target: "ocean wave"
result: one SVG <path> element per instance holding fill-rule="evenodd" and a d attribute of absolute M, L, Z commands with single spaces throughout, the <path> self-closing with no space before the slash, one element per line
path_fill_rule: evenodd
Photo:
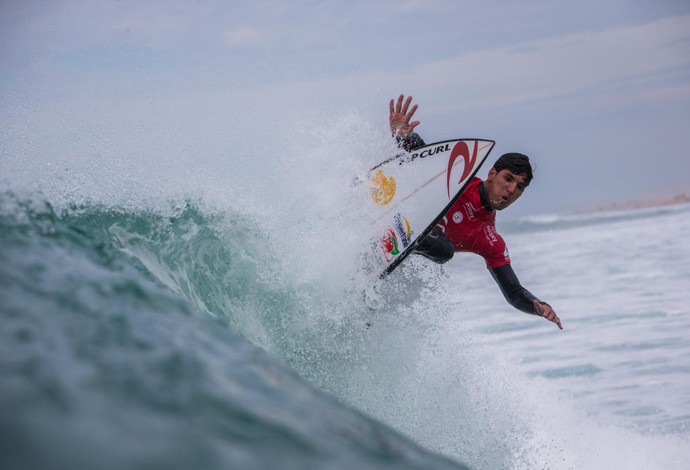
<path fill-rule="evenodd" d="M 300 327 L 313 323 L 319 315 L 304 310 L 315 302 L 277 276 L 268 237 L 251 218 L 238 212 L 210 213 L 184 200 L 163 211 L 134 211 L 101 205 L 74 205 L 58 212 L 45 200 L 25 200 L 5 192 L 0 213 L 0 292 L 3 299 L 0 327 L 1 414 L 0 433 L 6 437 L 0 461 L 7 467 L 96 468 L 149 467 L 280 468 L 464 468 L 461 464 L 432 454 L 384 425 L 340 403 L 303 380 L 309 373 L 327 383 L 324 371 L 336 373 L 325 354 L 344 354 L 342 337 L 333 339 L 323 328 L 298 335 Z M 321 363 L 308 369 L 299 366 L 316 361 Z M 363 322 L 357 322 L 362 335 L 367 331 Z"/>

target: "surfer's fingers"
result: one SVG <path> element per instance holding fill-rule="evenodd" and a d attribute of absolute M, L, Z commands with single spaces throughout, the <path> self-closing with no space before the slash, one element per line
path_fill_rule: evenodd
<path fill-rule="evenodd" d="M 412 96 L 408 96 L 404 103 L 404 105 L 402 111 L 403 114 L 407 115 L 409 106 L 412 100 Z"/>
<path fill-rule="evenodd" d="M 389 103 L 389 110 L 390 114 L 393 114 L 394 112 L 394 99 L 391 99 Z"/>
<path fill-rule="evenodd" d="M 549 308 L 545 310 L 545 318 L 554 323 L 562 330 L 563 328 L 560 320 L 558 316 L 553 309 Z"/>
<path fill-rule="evenodd" d="M 396 107 L 395 112 L 400 113 L 402 109 L 403 102 L 404 96 L 402 93 L 398 98 L 396 105 Z"/>
<path fill-rule="evenodd" d="M 408 121 L 412 118 L 418 107 L 418 106 L 416 103 L 407 114 L 406 112 L 406 117 Z"/>

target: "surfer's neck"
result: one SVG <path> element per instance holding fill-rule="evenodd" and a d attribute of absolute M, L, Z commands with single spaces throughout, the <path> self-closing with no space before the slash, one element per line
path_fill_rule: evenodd
<path fill-rule="evenodd" d="M 482 205 L 487 211 L 491 212 L 494 210 L 491 205 L 489 201 L 487 190 L 485 186 L 485 182 L 483 180 L 480 185 L 479 183 L 478 189 L 480 197 L 480 201 Z"/>

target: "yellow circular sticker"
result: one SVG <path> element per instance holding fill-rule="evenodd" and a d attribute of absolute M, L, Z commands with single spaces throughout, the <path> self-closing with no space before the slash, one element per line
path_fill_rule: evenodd
<path fill-rule="evenodd" d="M 377 204 L 382 206 L 388 204 L 394 197 L 396 189 L 396 183 L 394 178 L 385 176 L 382 170 L 378 170 L 373 176 L 371 180 L 372 187 L 371 190 L 372 197 Z"/>

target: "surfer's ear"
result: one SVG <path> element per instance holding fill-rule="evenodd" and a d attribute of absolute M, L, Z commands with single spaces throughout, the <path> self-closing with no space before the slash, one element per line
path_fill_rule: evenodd
<path fill-rule="evenodd" d="M 495 168 L 493 166 L 489 171 L 487 176 L 487 180 L 491 180 L 496 176 L 497 172 Z"/>

